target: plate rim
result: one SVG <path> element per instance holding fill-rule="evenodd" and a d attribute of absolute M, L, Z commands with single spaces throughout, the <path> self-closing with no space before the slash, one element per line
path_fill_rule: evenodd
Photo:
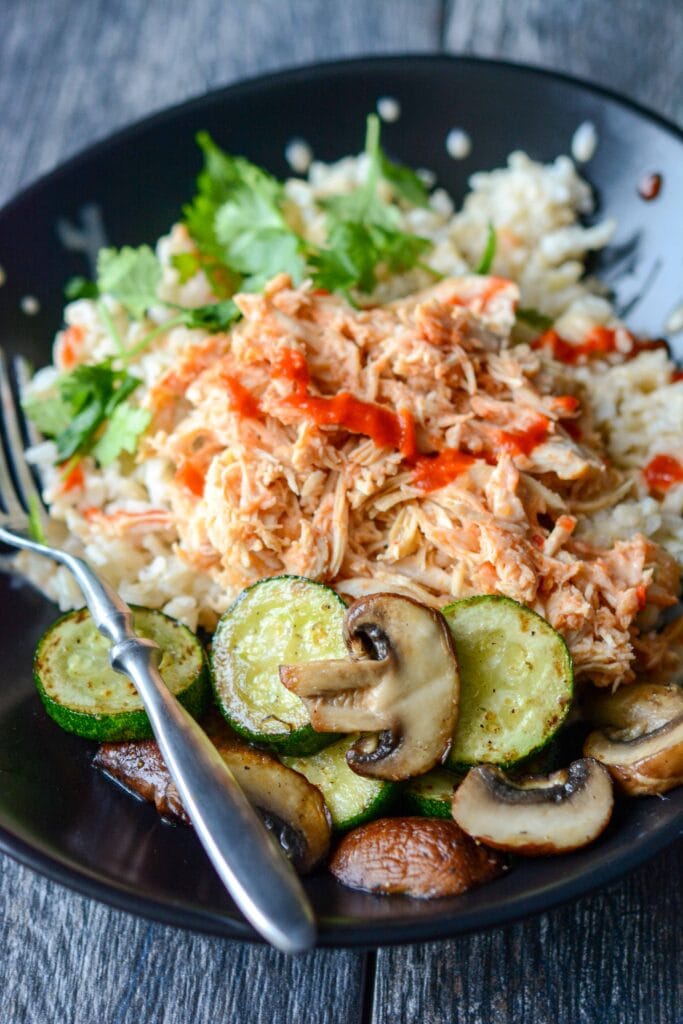
<path fill-rule="evenodd" d="M 490 57 L 409 51 L 389 54 L 362 54 L 350 57 L 299 64 L 241 78 L 147 114 L 86 145 L 14 193 L 0 209 L 1 219 L 48 185 L 78 170 L 80 165 L 145 132 L 224 96 L 236 97 L 251 92 L 350 71 L 368 65 L 393 71 L 404 64 L 471 66 L 526 73 L 541 79 L 551 80 L 608 101 L 659 126 L 683 144 L 683 128 L 662 114 L 610 88 L 581 77 L 544 66 Z M 620 858 L 616 866 L 604 864 L 587 879 L 585 874 L 499 906 L 466 914 L 464 922 L 456 915 L 443 915 L 436 920 L 424 919 L 400 923 L 359 923 L 333 919 L 319 931 L 317 946 L 331 948 L 367 948 L 435 940 L 484 931 L 538 916 L 615 882 L 683 837 L 683 809 L 668 827 L 662 826 L 643 843 Z M 105 878 L 96 871 L 44 849 L 40 841 L 30 842 L 0 823 L 0 852 L 33 871 L 86 897 L 109 906 L 169 926 L 219 936 L 233 941 L 264 942 L 237 912 L 231 916 L 205 908 L 193 910 L 183 901 L 149 898 L 124 882 Z"/>

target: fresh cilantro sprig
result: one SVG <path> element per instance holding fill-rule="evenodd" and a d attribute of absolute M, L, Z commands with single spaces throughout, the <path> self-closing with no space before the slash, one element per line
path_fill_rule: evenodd
<path fill-rule="evenodd" d="M 391 272 L 405 271 L 415 266 L 431 245 L 430 241 L 400 230 L 401 215 L 398 207 L 380 197 L 379 186 L 382 179 L 388 181 L 398 193 L 411 202 L 426 203 L 426 192 L 420 179 L 410 169 L 391 163 L 381 149 L 379 120 L 376 115 L 369 115 L 367 123 L 365 151 L 368 158 L 368 170 L 365 183 L 351 193 L 328 197 L 320 202 L 326 213 L 327 245 L 311 256 L 316 287 L 347 293 L 354 288 L 367 293 L 372 291 L 377 282 L 377 270 L 382 264 Z"/>
<path fill-rule="evenodd" d="M 65 462 L 74 456 L 90 454 L 103 466 L 110 464 L 123 450 L 132 453 L 136 450 L 139 437 L 149 423 L 150 415 L 148 411 L 131 405 L 127 400 L 141 382 L 124 369 L 115 369 L 110 359 L 94 365 L 81 365 L 59 377 L 54 390 L 46 395 L 42 393 L 26 396 L 23 401 L 24 411 L 43 434 L 56 440 L 58 462 Z"/>
<path fill-rule="evenodd" d="M 205 132 L 198 134 L 197 141 L 204 154 L 204 167 L 198 178 L 196 197 L 184 209 L 185 224 L 203 256 L 202 265 L 211 283 L 232 280 L 233 291 L 239 290 L 258 291 L 268 279 L 279 272 L 288 272 L 297 283 L 306 275 L 305 242 L 287 223 L 283 213 L 284 191 L 282 184 L 264 170 L 242 157 L 234 157 L 223 152 Z"/>
<path fill-rule="evenodd" d="M 380 146 L 380 122 L 375 114 L 368 118 L 365 150 L 368 157 L 368 174 L 364 184 L 350 193 L 328 197 L 320 203 L 326 214 L 327 240 L 322 248 L 305 241 L 288 223 L 285 213 L 285 195 L 282 183 L 243 157 L 233 157 L 223 152 L 205 132 L 196 137 L 204 155 L 204 166 L 197 181 L 197 195 L 184 210 L 185 223 L 200 253 L 194 259 L 183 254 L 174 262 L 182 278 L 203 268 L 213 284 L 221 270 L 225 279 L 235 282 L 234 289 L 259 290 L 268 279 L 281 271 L 289 274 L 296 283 L 310 273 L 317 287 L 348 294 L 353 289 L 371 293 L 376 283 L 378 266 L 383 265 L 392 273 L 416 266 L 431 243 L 400 230 L 401 214 L 397 205 L 380 197 L 380 181 L 387 181 L 396 197 L 410 205 L 427 206 L 428 194 L 422 181 L 411 169 L 390 161 Z"/>

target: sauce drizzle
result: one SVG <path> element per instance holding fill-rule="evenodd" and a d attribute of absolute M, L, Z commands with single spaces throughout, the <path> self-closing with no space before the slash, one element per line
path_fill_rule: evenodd
<path fill-rule="evenodd" d="M 638 193 L 641 198 L 646 201 L 653 201 L 660 193 L 663 180 L 661 173 L 649 173 L 644 176 L 639 183 L 638 188 Z"/>
<path fill-rule="evenodd" d="M 665 454 L 658 454 L 644 467 L 643 474 L 650 490 L 650 491 L 665 492 L 677 484 L 683 482 L 683 466 L 675 457 Z"/>

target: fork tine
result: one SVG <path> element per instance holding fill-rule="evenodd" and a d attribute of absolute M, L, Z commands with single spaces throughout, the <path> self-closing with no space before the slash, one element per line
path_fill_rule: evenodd
<path fill-rule="evenodd" d="M 8 364 L 4 352 L 0 348 L 0 405 L 4 430 L 4 443 L 0 460 L 0 490 L 4 504 L 10 516 L 24 519 L 32 501 L 37 500 L 37 509 L 42 509 L 42 502 L 34 479 L 25 460 L 23 443 L 17 409 L 11 387 Z"/>

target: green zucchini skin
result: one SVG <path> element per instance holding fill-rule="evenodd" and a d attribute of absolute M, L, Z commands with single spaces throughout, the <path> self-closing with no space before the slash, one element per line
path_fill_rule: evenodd
<path fill-rule="evenodd" d="M 148 739 L 153 737 L 153 731 L 132 682 L 109 667 L 108 642 L 97 630 L 86 607 L 61 616 L 41 637 L 33 660 L 33 679 L 47 714 L 61 727 L 84 738 L 101 742 Z M 200 718 L 208 708 L 211 694 L 207 659 L 201 643 L 189 629 L 160 611 L 132 606 L 134 627 L 140 635 L 156 640 L 162 648 L 161 673 L 169 688 L 193 718 Z M 76 684 L 84 699 L 69 699 L 67 694 Z M 83 649 L 87 660 L 81 667 L 74 660 Z M 72 647 L 71 661 L 64 663 L 63 658 L 70 658 L 64 645 L 75 644 L 79 651 Z M 169 650 L 171 638 L 176 646 L 171 654 Z M 117 693 L 112 697 L 112 687 Z"/>
<path fill-rule="evenodd" d="M 360 733 L 345 737 L 309 757 L 296 757 L 280 756 L 280 760 L 288 767 L 305 776 L 308 781 L 319 788 L 331 815 L 333 831 L 343 832 L 367 821 L 380 816 L 389 808 L 399 790 L 397 783 L 363 777 L 353 772 L 346 762 L 346 752 L 358 740 Z"/>
<path fill-rule="evenodd" d="M 278 668 L 280 664 L 347 656 L 342 630 L 345 605 L 339 594 L 324 584 L 300 576 L 282 575 L 261 580 L 244 590 L 219 621 L 211 647 L 210 660 L 212 683 L 218 708 L 235 731 L 249 742 L 268 746 L 286 756 L 309 756 L 335 741 L 336 735 L 316 732 L 312 727 L 304 704 L 280 684 Z"/>
<path fill-rule="evenodd" d="M 442 610 L 454 638 L 461 674 L 460 710 L 452 747 L 446 765 L 451 770 L 464 771 L 473 765 L 484 763 L 510 768 L 538 753 L 551 741 L 566 718 L 573 700 L 573 663 L 565 641 L 541 616 L 510 598 L 496 595 L 483 595 L 456 601 Z"/>
<path fill-rule="evenodd" d="M 451 808 L 453 792 L 463 777 L 443 769 L 437 768 L 421 776 L 411 780 L 406 784 L 402 794 L 404 800 L 409 806 L 411 811 L 421 816 L 448 819 L 452 818 Z"/>

